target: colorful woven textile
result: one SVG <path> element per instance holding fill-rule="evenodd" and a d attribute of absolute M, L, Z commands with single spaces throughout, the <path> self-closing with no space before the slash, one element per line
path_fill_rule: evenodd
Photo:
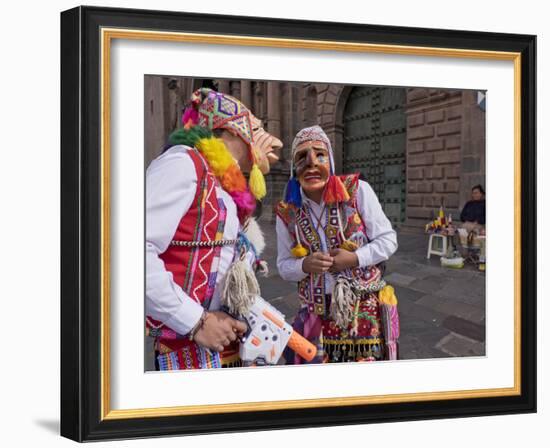
<path fill-rule="evenodd" d="M 257 164 L 257 158 L 253 143 L 254 138 L 253 129 L 253 116 L 248 108 L 232 96 L 206 88 L 200 88 L 192 94 L 191 108 L 187 108 L 183 115 L 184 128 L 188 129 L 196 125 L 213 130 L 218 129 L 226 129 L 232 134 L 238 136 L 248 146 L 248 157 L 251 163 L 249 178 L 249 188 L 256 199 L 261 200 L 266 194 L 265 180 L 262 173 Z"/>
<path fill-rule="evenodd" d="M 359 362 L 375 361 L 385 359 L 385 346 L 379 309 L 376 294 L 369 294 L 359 302 L 354 322 L 346 329 L 339 328 L 331 319 L 325 318 L 309 312 L 306 308 L 302 308 L 298 313 L 293 323 L 293 328 L 317 347 L 317 355 L 310 363 L 314 364 L 321 363 L 350 362 L 354 361 Z M 287 364 L 303 364 L 308 362 L 289 350 L 285 350 L 285 357 Z"/>
<path fill-rule="evenodd" d="M 319 228 L 316 227 L 307 207 L 299 207 L 281 201 L 277 206 L 275 212 L 286 225 L 294 244 L 300 243 L 310 253 L 325 250 L 321 245 L 318 232 L 324 232 L 328 246 L 327 250 L 341 247 L 342 243 L 347 240 L 353 240 L 358 246 L 362 246 L 368 242 L 365 226 L 357 210 L 355 203 L 358 186 L 358 175 L 339 176 L 350 198 L 348 202 L 337 204 L 327 204 L 327 210 L 324 220 Z M 332 291 L 325 291 L 324 275 L 318 274 L 310 274 L 298 283 L 298 293 L 303 305 L 308 306 L 310 312 L 320 315 L 326 315 L 328 309 L 324 297 Z M 359 279 L 365 284 L 371 282 L 377 275 L 377 267 L 369 268 L 356 268 L 344 273 L 347 277 Z"/>
<path fill-rule="evenodd" d="M 181 348 L 177 350 L 171 350 L 167 347 L 161 344 L 157 344 L 157 361 L 159 370 L 163 371 L 174 370 L 203 369 L 226 367 L 237 367 L 243 365 L 238 355 L 238 345 L 233 343 L 227 347 L 220 353 L 203 348 L 186 338 Z"/>
<path fill-rule="evenodd" d="M 251 116 L 250 110 L 239 101 L 232 96 L 206 88 L 202 88 L 195 91 L 192 96 L 192 102 L 198 112 L 198 125 L 211 129 L 226 129 L 238 136 L 250 146 L 253 140 Z"/>

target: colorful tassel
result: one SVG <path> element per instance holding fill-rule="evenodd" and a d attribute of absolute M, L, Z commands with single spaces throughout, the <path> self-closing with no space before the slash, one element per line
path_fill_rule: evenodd
<path fill-rule="evenodd" d="M 170 145 L 183 145 L 191 147 L 195 147 L 197 143 L 200 139 L 212 137 L 212 133 L 209 129 L 199 126 L 195 126 L 189 129 L 181 128 L 177 129 L 170 135 L 169 140 Z"/>
<path fill-rule="evenodd" d="M 209 129 L 199 126 L 193 126 L 186 128 L 180 128 L 173 132 L 168 140 L 171 145 L 183 145 L 196 148 L 204 157 L 213 173 L 218 179 L 221 185 L 231 196 L 235 202 L 239 219 L 242 224 L 253 214 L 256 208 L 256 201 L 255 197 L 260 198 L 265 196 L 266 192 L 265 180 L 257 165 L 253 166 L 250 182 L 250 191 L 247 185 L 246 179 L 222 139 L 213 137 L 212 133 Z M 193 120 L 193 115 L 190 111 L 186 117 L 189 123 Z"/>
<path fill-rule="evenodd" d="M 254 213 L 256 207 L 256 203 L 255 199 L 251 193 L 247 190 L 243 191 L 230 191 L 229 193 L 235 203 L 237 207 L 237 211 L 238 217 L 241 223 L 242 223 L 249 217 Z"/>
<path fill-rule="evenodd" d="M 259 168 L 257 164 L 254 163 L 251 170 L 249 180 L 249 186 L 250 190 L 256 199 L 260 200 L 265 197 L 267 192 L 266 190 L 266 186 L 264 177 Z"/>
<path fill-rule="evenodd" d="M 395 306 L 399 303 L 398 302 L 396 297 L 394 288 L 390 285 L 387 285 L 379 291 L 379 299 L 380 303 L 387 305 Z"/>
<path fill-rule="evenodd" d="M 187 107 L 184 112 L 182 116 L 182 123 L 186 129 L 188 129 L 197 124 L 199 120 L 199 116 L 198 112 L 195 108 L 191 107 Z"/>
<path fill-rule="evenodd" d="M 260 294 L 259 286 L 256 278 L 253 273 L 248 267 L 247 262 L 242 260 L 238 260 L 231 265 L 226 274 L 222 292 L 222 304 L 226 306 L 231 314 L 238 316 L 243 316 L 247 315 L 255 300 L 255 296 Z"/>
<path fill-rule="evenodd" d="M 350 252 L 353 252 L 357 250 L 358 249 L 358 245 L 354 242 L 350 240 L 344 240 L 340 246 L 341 249 L 344 249 Z"/>
<path fill-rule="evenodd" d="M 216 177 L 220 177 L 227 171 L 230 166 L 236 164 L 232 156 L 222 139 L 216 138 L 205 138 L 199 140 L 195 145 L 208 161 L 208 163 L 213 172 Z"/>
<path fill-rule="evenodd" d="M 308 255 L 308 250 L 303 246 L 299 243 L 297 243 L 291 250 L 292 255 L 297 258 L 302 258 Z"/>
<path fill-rule="evenodd" d="M 237 165 L 233 164 L 224 172 L 220 179 L 222 186 L 225 190 L 229 192 L 234 191 L 243 191 L 247 190 L 247 185 L 246 180 L 244 176 Z"/>
<path fill-rule="evenodd" d="M 330 176 L 324 191 L 323 199 L 326 204 L 333 204 L 337 203 L 346 202 L 350 200 L 350 196 L 341 179 L 335 175 Z"/>
<path fill-rule="evenodd" d="M 300 188 L 300 185 L 297 179 L 293 177 L 291 177 L 287 184 L 285 194 L 285 201 L 287 204 L 291 204 L 297 207 L 297 208 L 301 208 L 302 204 L 302 200 Z"/>

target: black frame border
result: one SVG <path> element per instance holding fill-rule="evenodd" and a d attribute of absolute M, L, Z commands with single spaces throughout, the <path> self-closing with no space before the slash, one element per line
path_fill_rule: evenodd
<path fill-rule="evenodd" d="M 93 7 L 78 7 L 61 13 L 61 329 L 61 435 L 77 441 L 113 439 L 324 426 L 536 412 L 536 158 L 536 36 L 526 35 L 325 22 Z M 304 39 L 511 52 L 521 53 L 521 353 L 521 395 L 512 396 L 300 409 L 225 413 L 183 416 L 101 420 L 101 243 L 101 146 L 100 135 L 101 78 L 100 31 L 101 27 L 297 39 Z"/>

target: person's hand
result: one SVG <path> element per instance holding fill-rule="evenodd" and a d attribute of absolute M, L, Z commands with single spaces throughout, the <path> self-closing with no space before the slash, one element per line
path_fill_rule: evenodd
<path fill-rule="evenodd" d="M 357 267 L 359 263 L 358 258 L 355 252 L 351 252 L 344 249 L 339 248 L 337 249 L 331 249 L 330 254 L 333 258 L 333 263 L 330 272 L 335 273 L 340 272 L 346 269 Z"/>
<path fill-rule="evenodd" d="M 305 257 L 302 266 L 302 270 L 307 273 L 314 273 L 319 274 L 327 272 L 333 264 L 333 258 L 329 255 L 325 253 L 321 252 L 315 252 Z"/>
<path fill-rule="evenodd" d="M 226 313 L 221 311 L 208 312 L 200 328 L 194 334 L 193 339 L 197 344 L 215 351 L 220 352 L 238 337 L 242 337 L 247 330 L 247 325 L 239 320 L 233 318 Z"/>

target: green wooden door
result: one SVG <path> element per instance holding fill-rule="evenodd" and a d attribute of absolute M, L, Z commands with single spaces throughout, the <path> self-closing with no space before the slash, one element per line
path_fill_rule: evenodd
<path fill-rule="evenodd" d="M 403 108 L 406 98 L 406 90 L 402 88 L 356 87 L 351 92 L 344 111 L 344 173 L 362 172 L 363 177 L 374 189 L 385 212 L 392 224 L 397 225 L 405 220 L 405 207 L 406 183 L 405 185 L 406 118 Z"/>

